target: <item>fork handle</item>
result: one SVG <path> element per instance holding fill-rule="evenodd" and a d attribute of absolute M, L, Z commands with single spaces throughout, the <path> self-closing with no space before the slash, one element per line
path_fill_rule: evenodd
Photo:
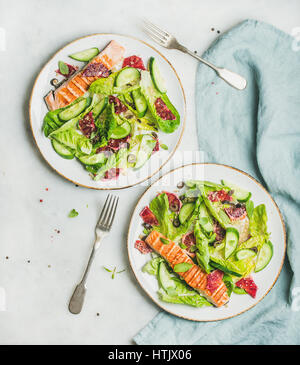
<path fill-rule="evenodd" d="M 69 311 L 73 314 L 79 314 L 81 311 L 83 306 L 86 290 L 85 284 L 81 282 L 76 287 L 70 300 L 69 305 Z"/>
<path fill-rule="evenodd" d="M 99 245 L 100 240 L 96 240 L 89 258 L 89 260 L 84 273 L 81 281 L 76 287 L 73 293 L 69 303 L 69 311 L 74 314 L 78 314 L 81 312 L 83 305 L 86 292 L 86 288 L 85 284 L 87 279 L 90 268 L 95 256 L 95 253 Z"/>
<path fill-rule="evenodd" d="M 187 53 L 198 60 L 199 61 L 205 64 L 214 70 L 220 78 L 221 78 L 230 85 L 239 90 L 242 90 L 246 88 L 247 82 L 245 78 L 236 73 L 231 71 L 224 68 L 220 68 L 214 65 L 187 49 L 187 48 L 183 47 L 182 51 Z"/>

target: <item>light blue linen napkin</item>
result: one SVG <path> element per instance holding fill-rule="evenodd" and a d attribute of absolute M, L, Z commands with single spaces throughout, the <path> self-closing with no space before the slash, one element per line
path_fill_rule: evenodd
<path fill-rule="evenodd" d="M 159 313 L 151 322 L 134 337 L 136 344 L 296 344 L 300 345 L 300 243 L 299 239 L 300 219 L 300 53 L 293 43 L 295 39 L 270 25 L 253 20 L 246 20 L 235 27 L 216 40 L 203 56 L 213 63 L 237 72 L 247 78 L 248 84 L 246 91 L 237 91 L 215 76 L 214 72 L 199 63 L 196 82 L 196 97 L 199 149 L 205 152 L 207 161 L 228 164 L 246 171 L 263 183 L 270 192 L 284 215 L 288 238 L 288 256 L 276 285 L 260 303 L 249 311 L 239 316 L 219 322 L 197 323 L 178 318 L 164 312 Z"/>

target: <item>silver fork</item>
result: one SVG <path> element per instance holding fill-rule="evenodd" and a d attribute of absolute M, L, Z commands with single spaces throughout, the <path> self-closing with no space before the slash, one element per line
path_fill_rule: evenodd
<path fill-rule="evenodd" d="M 184 46 L 179 43 L 175 37 L 168 32 L 160 28 L 149 21 L 145 19 L 143 21 L 144 25 L 144 29 L 147 34 L 156 42 L 162 46 L 169 49 L 176 49 L 188 54 L 213 69 L 217 74 L 217 75 L 229 84 L 239 90 L 242 90 L 246 88 L 247 83 L 246 79 L 236 73 L 233 72 L 224 68 L 218 67 L 214 65 L 202 58 L 198 56 L 193 52 L 189 50 Z"/>
<path fill-rule="evenodd" d="M 95 228 L 95 236 L 96 236 L 92 251 L 90 255 L 88 263 L 82 278 L 80 282 L 76 287 L 70 300 L 69 305 L 69 311 L 74 314 L 77 314 L 81 312 L 83 306 L 86 290 L 86 282 L 90 268 L 95 256 L 96 252 L 98 249 L 103 238 L 110 232 L 114 219 L 118 203 L 119 198 L 109 194 L 106 200 L 97 224 Z"/>

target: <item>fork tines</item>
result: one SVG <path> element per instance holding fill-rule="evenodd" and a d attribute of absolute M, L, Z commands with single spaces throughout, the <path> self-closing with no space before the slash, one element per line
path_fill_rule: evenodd
<path fill-rule="evenodd" d="M 115 215 L 118 204 L 118 202 L 119 198 L 111 194 L 110 193 L 107 197 L 101 213 L 97 224 L 97 227 L 101 229 L 102 230 L 109 231 L 111 228 Z"/>
<path fill-rule="evenodd" d="M 161 29 L 149 21 L 145 19 L 143 19 L 143 23 L 145 32 L 155 41 L 161 45 L 165 47 L 167 47 L 169 39 L 170 39 L 171 35 L 167 32 Z"/>

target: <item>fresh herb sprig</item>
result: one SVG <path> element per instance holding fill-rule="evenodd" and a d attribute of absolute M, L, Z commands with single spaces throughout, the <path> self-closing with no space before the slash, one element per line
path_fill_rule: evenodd
<path fill-rule="evenodd" d="M 119 274 L 125 271 L 127 270 L 125 269 L 119 271 L 115 271 L 117 270 L 116 266 L 111 270 L 104 266 L 103 267 L 107 272 L 112 273 L 111 278 L 114 279 L 116 274 Z"/>

